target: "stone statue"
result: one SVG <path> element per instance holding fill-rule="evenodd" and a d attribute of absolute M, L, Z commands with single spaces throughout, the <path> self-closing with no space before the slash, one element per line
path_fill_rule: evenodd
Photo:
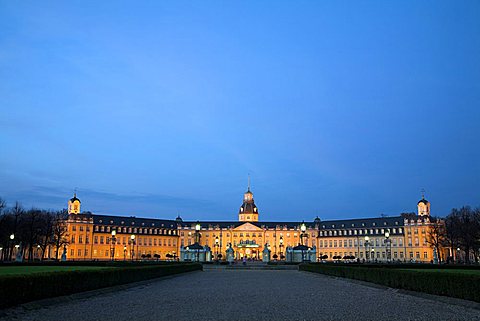
<path fill-rule="evenodd" d="M 64 245 L 63 250 L 62 256 L 61 257 L 61 261 L 63 262 L 67 261 L 67 250 L 66 245 Z"/>
<path fill-rule="evenodd" d="M 270 262 L 270 255 L 271 251 L 268 248 L 268 244 L 267 242 L 264 246 L 262 261 L 266 263 Z"/>

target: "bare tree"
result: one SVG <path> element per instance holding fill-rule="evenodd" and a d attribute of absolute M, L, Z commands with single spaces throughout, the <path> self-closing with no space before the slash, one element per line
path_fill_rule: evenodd
<path fill-rule="evenodd" d="M 478 209 L 472 210 L 469 206 L 465 206 L 459 209 L 452 209 L 451 213 L 447 217 L 445 221 L 446 225 L 446 236 L 447 242 L 453 254 L 457 247 L 464 251 L 465 255 L 465 262 L 470 264 L 470 254 L 474 253 L 475 261 L 478 262 L 478 251 L 480 235 L 480 214 Z"/>
<path fill-rule="evenodd" d="M 38 238 L 37 243 L 40 248 L 41 252 L 40 258 L 42 261 L 45 257 L 46 252 L 52 242 L 54 225 L 55 221 L 55 212 L 49 211 L 45 211 L 41 218 L 40 228 L 40 232 Z"/>
<path fill-rule="evenodd" d="M 431 224 L 427 234 L 427 242 L 431 247 L 435 248 L 436 252 L 438 256 L 439 262 L 443 262 L 443 256 L 441 250 L 442 247 L 445 243 L 446 239 L 445 222 L 439 218 L 435 217 L 431 217 L 430 220 Z"/>
<path fill-rule="evenodd" d="M 52 236 L 51 243 L 55 249 L 55 259 L 58 260 L 59 250 L 66 245 L 68 245 L 68 234 L 66 222 L 67 216 L 68 215 L 66 210 L 62 210 L 55 213 L 52 232 Z"/>

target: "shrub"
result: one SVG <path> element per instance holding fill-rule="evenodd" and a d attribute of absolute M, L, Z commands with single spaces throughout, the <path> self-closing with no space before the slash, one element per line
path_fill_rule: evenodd
<path fill-rule="evenodd" d="M 394 288 L 423 292 L 436 295 L 448 296 L 453 297 L 480 302 L 480 291 L 478 291 L 478 284 L 480 284 L 480 275 L 476 275 L 460 273 L 425 272 L 419 271 L 394 269 L 385 267 L 357 266 L 349 265 L 337 266 L 322 264 L 301 264 L 300 270 L 325 274 L 340 277 L 356 279 L 375 283 Z"/>
<path fill-rule="evenodd" d="M 140 281 L 180 273 L 188 272 L 196 270 L 202 270 L 201 264 L 177 264 L 161 265 L 143 265 L 124 267 L 119 267 L 108 269 L 51 272 L 16 275 L 7 275 L 0 277 L 0 308 L 4 308 L 10 306 L 35 300 L 64 295 L 106 287 Z"/>

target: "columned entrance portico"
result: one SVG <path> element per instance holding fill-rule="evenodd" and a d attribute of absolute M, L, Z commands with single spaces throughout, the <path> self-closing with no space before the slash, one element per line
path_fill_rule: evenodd
<path fill-rule="evenodd" d="M 260 246 L 253 241 L 241 241 L 240 243 L 236 245 L 236 259 L 240 259 L 244 257 L 248 259 L 260 260 L 261 258 L 261 251 L 259 250 Z"/>

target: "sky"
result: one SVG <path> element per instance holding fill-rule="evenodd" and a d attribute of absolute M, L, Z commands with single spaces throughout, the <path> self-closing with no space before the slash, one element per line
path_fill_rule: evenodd
<path fill-rule="evenodd" d="M 424 188 L 434 216 L 446 216 L 453 207 L 480 206 L 480 1 L 129 1 L 1 1 L 0 6 L 0 196 L 11 205 L 18 200 L 25 207 L 63 209 L 76 188 L 83 209 L 94 213 L 172 219 L 179 215 L 186 220 L 236 220 L 249 175 L 261 221 L 289 221 L 357 218 L 413 212 Z"/>

